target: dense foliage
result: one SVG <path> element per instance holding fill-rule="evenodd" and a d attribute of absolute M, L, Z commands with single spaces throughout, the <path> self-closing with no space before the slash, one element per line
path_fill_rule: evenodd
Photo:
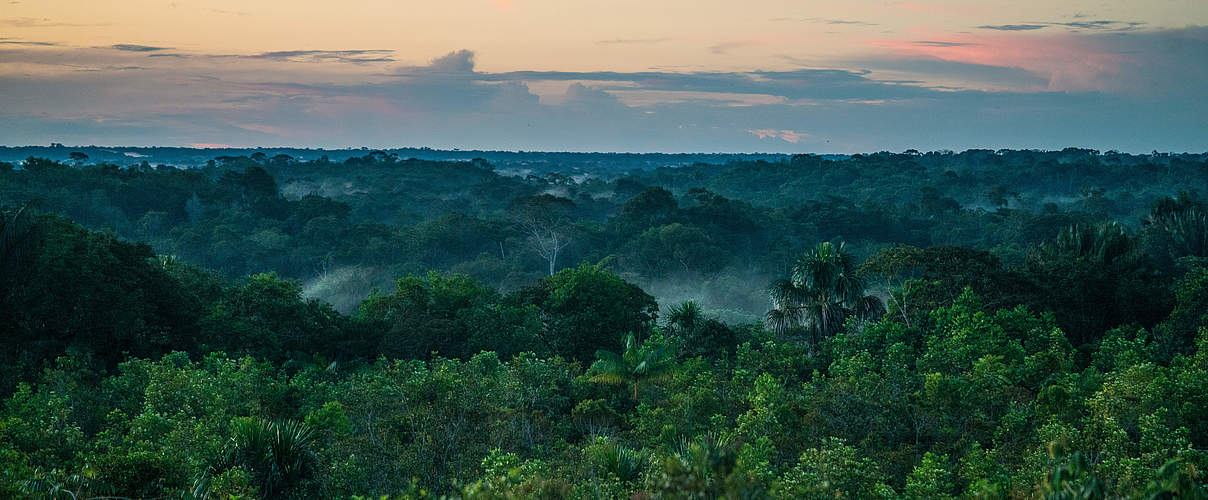
<path fill-rule="evenodd" d="M 1208 229 L 1205 204 L 1187 186 L 1208 185 L 1204 157 L 1066 152 L 887 153 L 838 159 L 801 156 L 780 162 L 739 162 L 631 172 L 611 178 L 500 175 L 488 163 L 403 160 L 378 152 L 339 163 L 238 156 L 198 169 L 72 165 L 36 159 L 0 168 L 0 498 L 426 498 L 1203 498 L 1208 490 Z"/>

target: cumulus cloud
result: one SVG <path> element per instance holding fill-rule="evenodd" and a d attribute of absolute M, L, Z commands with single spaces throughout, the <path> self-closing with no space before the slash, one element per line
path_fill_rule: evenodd
<path fill-rule="evenodd" d="M 475 64 L 475 55 L 472 51 L 463 49 L 446 54 L 431 61 L 429 65 L 417 68 L 409 68 L 413 71 L 417 71 L 425 73 L 473 73 Z"/>
<path fill-rule="evenodd" d="M 615 107 L 621 103 L 615 96 L 604 91 L 592 88 L 577 82 L 571 84 L 567 89 L 563 103 L 568 105 L 586 108 Z"/>

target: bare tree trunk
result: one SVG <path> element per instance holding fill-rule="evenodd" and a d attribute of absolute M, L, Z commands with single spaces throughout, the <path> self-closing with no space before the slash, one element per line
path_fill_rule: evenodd
<path fill-rule="evenodd" d="M 555 274 L 556 264 L 557 259 L 560 248 L 558 247 L 559 242 L 557 237 L 557 233 L 551 231 L 552 241 L 552 251 L 549 258 L 549 275 L 552 276 Z"/>

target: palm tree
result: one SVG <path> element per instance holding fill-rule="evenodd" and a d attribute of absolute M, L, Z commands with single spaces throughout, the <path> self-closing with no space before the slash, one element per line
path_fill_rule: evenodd
<path fill-rule="evenodd" d="M 704 319 L 701 307 L 694 300 L 689 300 L 670 308 L 667 320 L 667 327 L 677 334 L 683 335 L 687 332 L 689 332 L 700 326 Z"/>
<path fill-rule="evenodd" d="M 77 473 L 67 474 L 63 471 L 53 470 L 47 473 L 35 467 L 31 478 L 18 482 L 18 488 L 29 498 L 53 500 L 60 499 L 76 500 L 81 499 L 118 498 L 104 495 L 112 492 L 112 487 L 98 480 L 96 470 L 86 465 Z"/>
<path fill-rule="evenodd" d="M 624 482 L 629 482 L 637 480 L 650 461 L 650 455 L 643 450 L 637 450 L 625 447 L 614 441 L 600 439 L 596 445 L 585 449 L 591 461 L 604 473 L 613 475 Z"/>
<path fill-rule="evenodd" d="M 1196 206 L 1191 206 L 1176 210 L 1161 211 L 1156 208 L 1145 223 L 1166 234 L 1171 255 L 1176 258 L 1189 256 L 1203 258 L 1208 256 L 1208 213 Z"/>
<path fill-rule="evenodd" d="M 217 472 L 233 467 L 240 467 L 248 471 L 265 498 L 289 498 L 295 496 L 297 492 L 293 490 L 315 473 L 316 460 L 312 445 L 314 435 L 306 424 L 295 421 L 279 422 L 246 418 L 238 418 L 232 424 L 233 432 L 223 455 L 211 472 Z M 208 477 L 203 477 L 197 486 L 201 496 L 207 496 Z"/>
<path fill-rule="evenodd" d="M 619 385 L 624 384 L 632 386 L 632 397 L 635 402 L 638 398 L 639 385 L 665 380 L 671 376 L 674 363 L 671 351 L 664 346 L 639 346 L 633 334 L 629 333 L 623 338 L 624 352 L 620 354 L 602 350 L 596 352 L 598 360 L 592 365 L 590 380 L 594 382 Z"/>
<path fill-rule="evenodd" d="M 1051 245 L 1041 247 L 1051 256 L 1064 256 L 1079 259 L 1102 266 L 1109 266 L 1136 256 L 1136 243 L 1117 221 L 1093 226 L 1080 224 L 1073 225 L 1061 231 Z"/>
<path fill-rule="evenodd" d="M 837 332 L 847 318 L 854 316 L 863 319 L 873 319 L 884 313 L 884 306 L 877 297 L 865 295 L 866 281 L 858 275 L 851 255 L 844 252 L 844 244 L 822 242 L 799 258 L 793 265 L 788 278 L 774 281 L 768 289 L 773 308 L 767 314 L 768 325 L 776 332 L 783 335 L 798 327 L 805 327 L 814 341 Z"/>

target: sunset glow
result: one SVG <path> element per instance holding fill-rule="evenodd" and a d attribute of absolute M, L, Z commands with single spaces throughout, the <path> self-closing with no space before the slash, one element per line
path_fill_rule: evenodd
<path fill-rule="evenodd" d="M 6 143 L 214 143 L 244 145 L 413 145 L 588 150 L 863 150 L 915 145 L 952 127 L 947 139 L 921 145 L 933 147 L 1097 145 L 1111 143 L 1135 149 L 1204 149 L 1204 104 L 1174 106 L 1172 102 L 1202 93 L 1208 76 L 1208 5 L 1201 1 L 1127 2 L 1011 2 L 1006 1 L 700 2 L 687 0 L 588 2 L 489 0 L 412 3 L 376 0 L 345 8 L 318 1 L 117 1 L 21 0 L 8 3 L 0 16 L 0 138 Z M 1011 114 L 1009 124 L 1035 131 L 1007 144 L 990 129 L 976 134 L 970 126 L 988 109 Z M 1029 124 L 1041 119 L 1069 124 L 1089 119 L 1099 127 L 1083 136 L 1073 126 L 1059 135 Z M 913 121 L 898 118 L 920 110 L 947 118 L 922 135 Z M 1160 121 L 1118 121 L 1156 107 L 1176 110 Z M 752 134 L 751 130 L 790 130 L 795 134 Z M 1075 109 L 1090 98 L 1104 109 Z M 524 120 L 523 132 L 506 124 Z M 586 111 L 594 123 L 575 119 Z"/>

